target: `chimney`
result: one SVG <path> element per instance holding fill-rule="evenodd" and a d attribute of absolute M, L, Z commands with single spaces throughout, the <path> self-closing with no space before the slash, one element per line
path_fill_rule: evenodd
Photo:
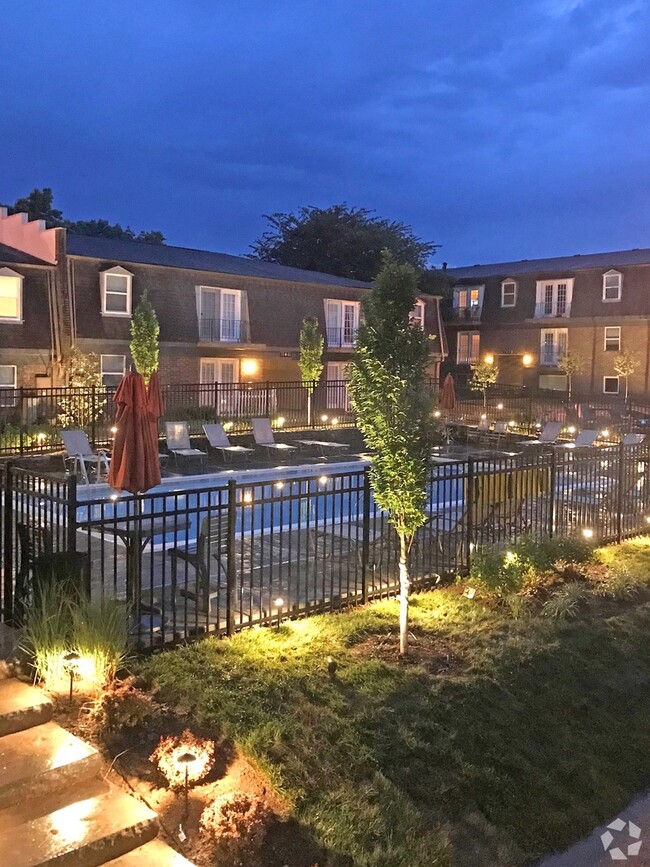
<path fill-rule="evenodd" d="M 447 262 L 443 262 L 442 265 L 442 270 L 445 271 L 447 270 L 448 264 Z"/>
<path fill-rule="evenodd" d="M 51 264 L 56 264 L 56 245 L 57 229 L 47 229 L 44 221 L 40 220 L 30 221 L 27 214 L 23 213 L 8 215 L 6 208 L 0 208 L 0 242 Z"/>

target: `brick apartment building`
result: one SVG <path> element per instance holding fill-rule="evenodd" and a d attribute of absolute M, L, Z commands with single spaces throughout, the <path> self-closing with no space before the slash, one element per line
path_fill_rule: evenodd
<path fill-rule="evenodd" d="M 0 387 L 42 387 L 64 383 L 64 361 L 71 345 L 100 356 L 103 379 L 106 385 L 116 385 L 129 362 L 130 316 L 146 289 L 160 322 L 161 376 L 163 383 L 274 381 L 299 380 L 298 347 L 301 322 L 308 315 L 317 316 L 325 339 L 325 375 L 328 380 L 341 380 L 352 355 L 360 311 L 360 301 L 370 284 L 236 256 L 176 247 L 71 235 L 61 228 L 47 229 L 41 221 L 28 221 L 25 214 L 9 216 L 0 209 Z M 430 374 L 437 378 L 445 347 L 438 297 L 423 295 L 412 314 L 433 337 Z"/>
<path fill-rule="evenodd" d="M 624 393 L 624 385 L 614 371 L 614 360 L 618 351 L 631 350 L 637 354 L 641 363 L 629 380 L 629 394 L 639 396 L 650 390 L 650 248 L 623 251 L 472 266 L 446 270 L 453 287 L 453 300 L 444 317 L 450 352 L 445 367 L 461 377 L 470 373 L 470 363 L 491 356 L 499 368 L 499 382 L 564 391 L 567 379 L 558 368 L 558 361 L 566 351 L 579 353 L 586 362 L 584 372 L 574 377 L 574 388 L 581 393 L 615 395 Z"/>

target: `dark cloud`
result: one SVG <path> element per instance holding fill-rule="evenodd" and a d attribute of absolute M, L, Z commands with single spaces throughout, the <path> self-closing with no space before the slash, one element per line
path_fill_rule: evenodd
<path fill-rule="evenodd" d="M 0 93 L 0 200 L 14 198 L 34 185 L 53 185 L 61 207 L 74 217 L 102 216 L 138 227 L 160 227 L 172 242 L 242 253 L 264 226 L 261 214 L 345 200 L 410 223 L 421 236 L 445 244 L 439 257 L 456 263 L 645 245 L 650 204 L 640 191 L 648 188 L 650 8 L 644 0 L 504 0 L 498 3 L 481 0 L 406 0 L 398 6 L 385 0 L 329 0 L 328 4 L 305 0 L 142 0 L 137 4 L 123 0 L 64 0 L 49 5 L 17 4 L 3 14 L 3 83 Z"/>

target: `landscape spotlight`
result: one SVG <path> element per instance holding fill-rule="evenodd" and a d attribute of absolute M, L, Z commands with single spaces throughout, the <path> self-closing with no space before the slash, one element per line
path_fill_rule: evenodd
<path fill-rule="evenodd" d="M 69 672 L 70 679 L 69 692 L 69 703 L 72 704 L 73 695 L 74 681 L 75 675 L 78 670 L 80 662 L 80 655 L 74 651 L 70 651 L 64 655 L 63 660 L 65 669 Z"/>
<path fill-rule="evenodd" d="M 522 358 L 522 363 L 524 367 L 528 367 L 532 365 L 533 361 L 533 357 L 530 353 L 525 353 Z"/>
<path fill-rule="evenodd" d="M 582 534 L 585 539 L 589 539 L 593 538 L 594 533 L 592 529 L 590 528 L 585 528 L 582 530 Z"/>

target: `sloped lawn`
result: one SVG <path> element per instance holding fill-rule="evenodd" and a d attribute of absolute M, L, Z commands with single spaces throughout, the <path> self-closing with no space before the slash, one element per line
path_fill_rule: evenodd
<path fill-rule="evenodd" d="M 287 797 L 303 830 L 329 853 L 327 864 L 366 867 L 429 867 L 433 865 L 516 865 L 528 863 L 555 848 L 563 848 L 624 806 L 650 779 L 650 596 L 643 580 L 650 582 L 650 545 L 644 540 L 605 551 L 602 559 L 624 557 L 628 570 L 642 581 L 635 599 L 592 598 L 571 621 L 530 614 L 515 620 L 506 608 L 464 598 L 456 587 L 413 597 L 413 658 L 409 664 L 398 664 L 396 652 L 397 603 L 383 601 L 358 610 L 285 624 L 281 630 L 249 630 L 228 641 L 209 640 L 152 658 L 143 671 L 159 697 L 205 726 L 229 738 L 267 774 L 280 793 Z M 333 677 L 327 671 L 330 656 L 338 665 Z"/>

